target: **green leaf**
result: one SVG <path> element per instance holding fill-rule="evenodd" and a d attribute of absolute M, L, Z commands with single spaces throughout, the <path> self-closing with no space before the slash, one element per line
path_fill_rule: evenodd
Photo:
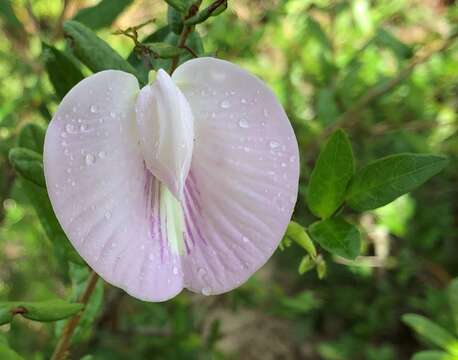
<path fill-rule="evenodd" d="M 26 179 L 32 182 L 41 187 L 46 187 L 43 169 L 43 160 L 41 155 L 34 151 L 24 148 L 15 147 L 17 148 L 12 148 L 9 152 L 9 160 L 15 170 L 20 174 Z"/>
<path fill-rule="evenodd" d="M 311 255 L 314 260 L 317 254 L 316 249 L 312 241 L 303 227 L 299 224 L 293 221 L 291 221 L 288 225 L 285 235 L 292 240 L 305 249 L 307 253 Z"/>
<path fill-rule="evenodd" d="M 6 303 L 0 303 L 0 326 L 11 322 L 13 317 L 13 313 L 11 311 L 11 306 Z"/>
<path fill-rule="evenodd" d="M 143 44 L 146 46 L 154 53 L 159 57 L 164 58 L 173 58 L 180 55 L 184 53 L 184 49 L 176 47 L 176 46 L 163 42 L 158 42 L 154 43 L 149 43 Z"/>
<path fill-rule="evenodd" d="M 173 31 L 176 34 L 181 34 L 183 27 L 183 21 L 182 14 L 171 6 L 168 7 L 167 16 L 167 20 L 169 29 Z"/>
<path fill-rule="evenodd" d="M 350 184 L 347 196 L 347 202 L 349 206 L 358 211 L 363 211 L 377 208 L 387 204 L 404 194 L 411 191 L 422 184 L 445 168 L 448 163 L 448 159 L 444 156 L 427 154 L 416 154 L 404 153 L 389 156 L 379 159 L 369 164 L 357 172 Z"/>
<path fill-rule="evenodd" d="M 449 285 L 447 290 L 448 298 L 452 315 L 453 319 L 454 319 L 455 329 L 456 334 L 458 334 L 458 278 L 455 278 Z"/>
<path fill-rule="evenodd" d="M 5 337 L 1 334 L 0 335 L 0 359 L 5 360 L 23 360 L 23 358 L 9 347 Z"/>
<path fill-rule="evenodd" d="M 321 151 L 311 175 L 307 191 L 307 195 L 308 205 L 311 211 L 318 217 L 325 219 L 332 215 L 344 201 L 347 187 L 354 173 L 354 161 L 352 149 L 349 139 L 343 130 L 336 130 L 331 136 Z"/>
<path fill-rule="evenodd" d="M 359 255 L 360 249 L 360 234 L 358 229 L 353 225 L 340 218 L 333 218 L 313 223 L 308 229 L 309 232 L 313 240 L 319 243 L 321 247 L 333 254 L 339 256 L 349 259 L 354 259 Z"/>
<path fill-rule="evenodd" d="M 67 318 L 82 310 L 84 304 L 74 303 L 69 303 L 61 299 L 53 299 L 55 300 L 50 300 L 38 302 L 6 302 L 0 303 L 0 311 L 4 313 L 7 308 L 11 315 L 10 321 L 13 314 L 20 314 L 27 319 L 42 322 L 48 322 L 55 321 Z"/>
<path fill-rule="evenodd" d="M 227 1 L 225 1 L 216 7 L 212 4 L 200 11 L 195 15 L 185 20 L 185 24 L 188 25 L 195 25 L 203 22 L 212 16 L 216 16 L 220 14 L 226 10 L 227 8 Z"/>
<path fill-rule="evenodd" d="M 42 55 L 47 73 L 57 95 L 60 100 L 79 82 L 85 77 L 68 55 L 54 47 L 45 43 L 42 43 L 42 49 L 43 55 Z"/>
<path fill-rule="evenodd" d="M 73 19 L 85 25 L 94 30 L 110 26 L 122 11 L 130 5 L 134 0 L 101 0 L 98 4 L 94 6 L 81 9 L 75 16 Z"/>
<path fill-rule="evenodd" d="M 440 351 L 423 351 L 415 354 L 412 358 L 412 360 L 456 360 L 454 357 L 444 352 Z"/>
<path fill-rule="evenodd" d="M 458 340 L 446 330 L 425 317 L 417 314 L 405 314 L 402 318 L 403 322 L 411 328 L 418 334 L 432 343 L 446 350 L 450 350 L 456 347 Z"/>
<path fill-rule="evenodd" d="M 317 274 L 319 279 L 323 279 L 326 276 L 327 272 L 327 267 L 326 263 L 322 257 L 321 255 L 317 258 L 316 267 Z"/>
<path fill-rule="evenodd" d="M 303 257 L 299 265 L 298 271 L 300 275 L 302 275 L 314 268 L 316 264 L 315 263 L 315 262 L 311 257 L 310 255 L 307 255 Z"/>
<path fill-rule="evenodd" d="M 78 59 L 88 67 L 91 71 L 96 72 L 111 69 L 124 71 L 132 74 L 138 77 L 137 72 L 128 61 L 124 59 L 104 41 L 100 38 L 91 30 L 82 24 L 75 21 L 66 21 L 63 26 L 65 35 L 69 39 L 70 45 Z"/>
<path fill-rule="evenodd" d="M 175 9 L 180 12 L 185 12 L 187 9 L 187 0 L 164 0 L 167 4 Z"/>
<path fill-rule="evenodd" d="M 329 88 L 323 88 L 318 91 L 317 108 L 317 115 L 319 122 L 325 126 L 327 126 L 335 122 L 338 118 L 340 114 L 338 106 L 336 100 L 336 95 L 334 90 Z"/>
<path fill-rule="evenodd" d="M 27 123 L 21 130 L 18 137 L 18 146 L 24 148 L 34 151 L 39 154 L 43 154 L 44 141 L 46 130 L 41 126 L 34 123 Z"/>

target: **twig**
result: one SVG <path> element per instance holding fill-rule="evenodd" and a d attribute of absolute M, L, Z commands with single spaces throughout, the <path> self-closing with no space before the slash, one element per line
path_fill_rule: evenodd
<path fill-rule="evenodd" d="M 84 311 L 84 308 L 83 310 L 71 318 L 67 323 L 64 328 L 60 338 L 52 356 L 50 360 L 65 360 L 68 355 L 68 349 L 70 345 L 70 341 L 73 334 L 79 322 Z M 99 277 L 93 270 L 88 281 L 84 292 L 78 301 L 86 306 L 94 290 Z"/>
<path fill-rule="evenodd" d="M 71 0 L 64 0 L 63 5 L 63 7 L 56 24 L 54 33 L 52 37 L 53 41 L 59 38 L 62 32 L 62 30 L 63 26 L 62 26 L 67 14 L 67 10 L 69 9 L 70 1 Z"/>

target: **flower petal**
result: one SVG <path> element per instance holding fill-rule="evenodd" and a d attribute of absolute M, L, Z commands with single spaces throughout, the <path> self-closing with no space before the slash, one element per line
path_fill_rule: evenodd
<path fill-rule="evenodd" d="M 136 110 L 137 114 L 137 122 L 140 139 L 140 143 L 147 168 L 151 171 L 154 176 L 164 183 L 177 198 L 181 200 L 185 180 L 188 174 L 191 162 L 193 146 L 193 116 L 187 100 L 173 82 L 170 77 L 164 70 L 160 69 L 157 74 L 156 81 L 151 85 L 145 86 L 139 93 Z"/>
<path fill-rule="evenodd" d="M 243 282 L 268 260 L 278 245 L 290 220 L 297 197 L 299 174 L 298 145 L 289 121 L 282 107 L 270 89 L 260 80 L 237 66 L 226 61 L 209 58 L 200 58 L 189 61 L 178 67 L 172 77 L 189 102 L 195 119 L 194 129 L 195 139 L 192 163 L 184 193 L 184 214 L 187 231 L 185 237 L 190 249 L 182 259 L 185 287 L 207 295 L 229 291 Z"/>
<path fill-rule="evenodd" d="M 106 280 L 140 299 L 160 301 L 174 297 L 182 288 L 181 265 L 176 252 L 168 245 L 163 225 L 167 220 L 161 212 L 160 199 L 164 190 L 159 183 L 145 167 L 139 141 L 135 117 L 135 105 L 139 89 L 137 81 L 132 75 L 119 71 L 108 70 L 98 73 L 83 80 L 68 93 L 59 106 L 47 130 L 44 152 L 44 165 L 47 187 L 56 216 L 73 245 L 92 268 Z"/>

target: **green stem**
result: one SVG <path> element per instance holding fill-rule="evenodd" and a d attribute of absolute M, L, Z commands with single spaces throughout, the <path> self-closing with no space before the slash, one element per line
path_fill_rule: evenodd
<path fill-rule="evenodd" d="M 53 353 L 51 360 L 65 360 L 68 355 L 71 338 L 79 322 L 84 311 L 84 308 L 83 310 L 71 318 L 66 324 L 62 332 L 61 336 Z M 86 306 L 94 290 L 99 277 L 93 270 L 88 281 L 84 292 L 78 301 Z"/>

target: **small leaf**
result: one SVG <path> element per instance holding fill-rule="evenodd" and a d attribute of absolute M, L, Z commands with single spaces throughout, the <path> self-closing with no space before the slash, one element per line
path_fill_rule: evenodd
<path fill-rule="evenodd" d="M 32 320 L 43 322 L 48 322 L 60 320 L 70 317 L 74 315 L 83 309 L 83 304 L 77 303 L 69 303 L 65 301 L 60 299 L 54 300 L 49 300 L 41 302 L 36 302 L 18 303 L 27 310 L 22 316 L 26 318 Z"/>
<path fill-rule="evenodd" d="M 73 19 L 81 23 L 94 30 L 110 26 L 123 10 L 127 8 L 134 0 L 101 0 L 98 4 L 94 6 L 81 9 L 75 16 Z"/>
<path fill-rule="evenodd" d="M 392 51 L 399 59 L 403 59 L 410 58 L 413 54 L 411 47 L 410 47 L 400 40 L 388 30 L 383 28 L 379 28 L 374 38 L 375 43 L 379 45 L 379 46 L 383 46 L 388 48 L 392 50 Z"/>
<path fill-rule="evenodd" d="M 43 161 L 42 156 L 34 151 L 24 148 L 18 148 L 12 148 L 9 153 L 9 160 L 15 170 L 20 174 L 26 179 L 44 188 L 46 187 L 43 169 Z"/>
<path fill-rule="evenodd" d="M 412 358 L 412 360 L 456 360 L 454 357 L 444 352 L 440 351 L 423 351 L 415 354 Z"/>
<path fill-rule="evenodd" d="M 175 9 L 180 12 L 182 12 L 186 11 L 187 7 L 187 1 L 185 0 L 164 0 L 169 6 L 174 8 Z"/>
<path fill-rule="evenodd" d="M 123 58 L 104 41 L 100 38 L 91 30 L 82 24 L 75 21 L 66 21 L 63 26 L 65 35 L 69 39 L 70 45 L 76 57 L 92 71 L 97 72 L 111 69 L 124 71 L 132 74 L 138 77 L 136 71 L 129 62 Z"/>
<path fill-rule="evenodd" d="M 288 225 L 285 235 L 290 239 L 294 241 L 306 250 L 308 254 L 310 254 L 313 259 L 315 259 L 317 254 L 316 249 L 312 241 L 303 227 L 299 224 L 293 221 L 291 221 Z"/>
<path fill-rule="evenodd" d="M 456 334 L 458 334 L 458 278 L 457 278 L 452 281 L 448 287 L 447 291 L 448 297 L 449 302 L 453 319 L 454 319 L 455 329 Z"/>
<path fill-rule="evenodd" d="M 299 265 L 298 271 L 300 275 L 302 275 L 314 268 L 316 264 L 315 263 L 315 262 L 311 257 L 310 255 L 307 255 L 303 257 Z"/>
<path fill-rule="evenodd" d="M 182 14 L 171 6 L 168 7 L 167 16 L 167 20 L 169 29 L 173 31 L 176 34 L 181 34 L 183 27 L 183 23 Z"/>
<path fill-rule="evenodd" d="M 57 96 L 61 99 L 79 82 L 85 77 L 68 55 L 54 47 L 45 43 L 42 43 L 43 59 L 50 81 L 53 86 Z"/>
<path fill-rule="evenodd" d="M 5 360 L 24 360 L 22 357 L 9 347 L 5 337 L 4 336 L 0 334 L 0 359 Z"/>
<path fill-rule="evenodd" d="M 143 44 L 146 46 L 154 53 L 159 57 L 164 58 L 173 58 L 180 55 L 184 52 L 184 49 L 176 47 L 176 46 L 163 42 L 159 42 L 155 43 L 149 43 Z"/>
<path fill-rule="evenodd" d="M 221 4 L 216 7 L 212 4 L 210 5 L 206 8 L 200 11 L 195 15 L 186 20 L 185 19 L 185 24 L 188 25 L 195 25 L 203 22 L 212 16 L 216 16 L 220 14 L 226 10 L 227 8 L 227 1 L 223 1 Z"/>
<path fill-rule="evenodd" d="M 411 328 L 418 334 L 428 340 L 432 343 L 444 349 L 445 350 L 449 350 L 455 347 L 458 340 L 453 336 L 446 330 L 433 322 L 427 318 L 423 316 L 415 314 L 405 314 L 402 318 L 403 322 Z"/>
<path fill-rule="evenodd" d="M 41 126 L 34 123 L 27 123 L 21 130 L 18 137 L 18 146 L 24 148 L 34 151 L 39 154 L 43 154 L 44 141 L 46 130 Z"/>
<path fill-rule="evenodd" d="M 333 254 L 339 256 L 349 259 L 354 259 L 359 255 L 360 249 L 360 234 L 358 229 L 353 225 L 340 218 L 333 218 L 313 223 L 308 229 L 309 232 L 313 240 L 319 243 L 321 247 Z"/>
<path fill-rule="evenodd" d="M 325 277 L 327 273 L 327 267 L 326 263 L 322 257 L 321 255 L 320 255 L 317 260 L 316 265 L 317 273 L 318 277 L 320 280 L 324 278 L 326 278 Z"/>
<path fill-rule="evenodd" d="M 363 211 L 377 208 L 387 204 L 404 194 L 411 191 L 422 184 L 445 168 L 448 163 L 448 159 L 444 156 L 425 154 L 416 154 L 404 153 L 389 156 L 379 159 L 367 165 L 356 173 L 349 187 L 347 198 L 347 202 L 349 206 L 358 211 Z"/>
<path fill-rule="evenodd" d="M 311 211 L 317 216 L 326 219 L 332 215 L 344 201 L 347 187 L 354 173 L 354 160 L 351 145 L 346 134 L 343 130 L 337 130 L 330 138 L 321 151 L 311 175 L 308 187 L 307 194 L 308 205 Z"/>

